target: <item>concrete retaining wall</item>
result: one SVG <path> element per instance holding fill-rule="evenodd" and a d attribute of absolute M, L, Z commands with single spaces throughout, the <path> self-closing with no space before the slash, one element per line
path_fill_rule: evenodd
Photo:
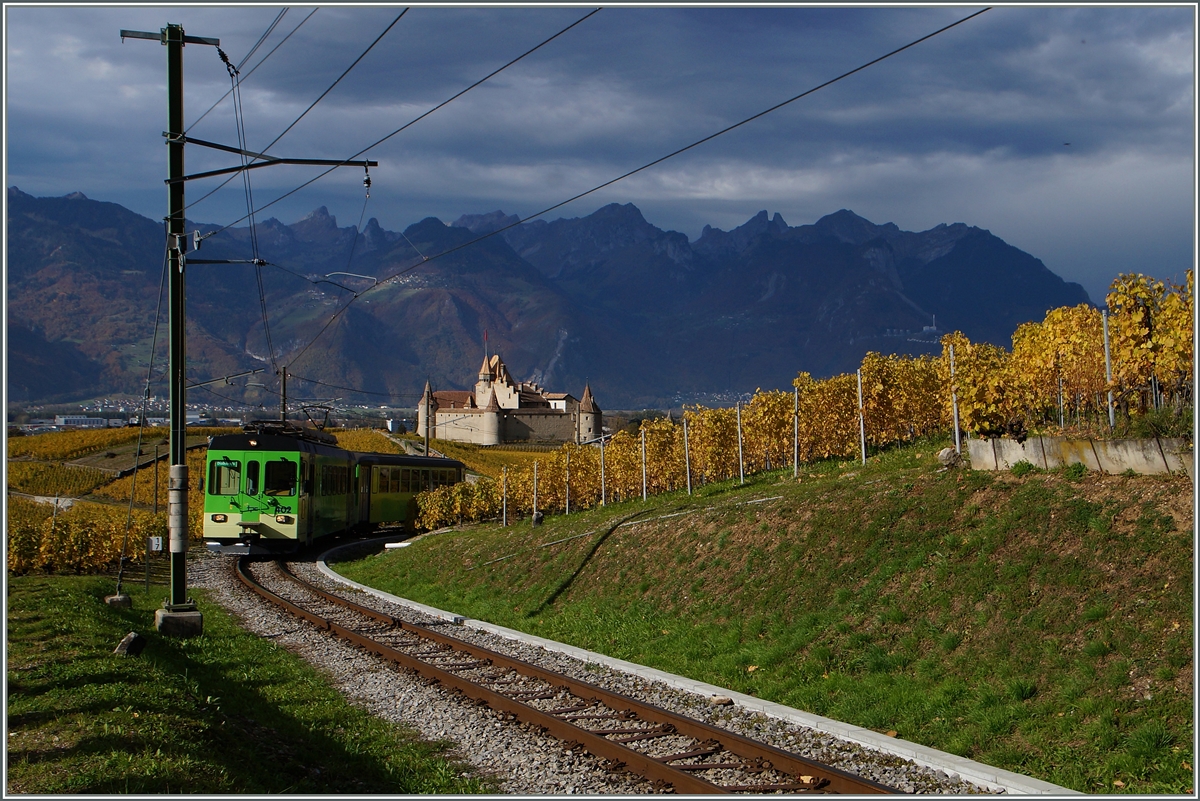
<path fill-rule="evenodd" d="M 1007 470 L 1019 461 L 1026 461 L 1044 470 L 1081 462 L 1090 471 L 1119 474 L 1131 469 L 1138 474 L 1184 473 L 1194 478 L 1194 457 L 1191 441 L 1182 438 L 1158 439 L 1077 440 L 1060 437 L 1031 437 L 1023 443 L 1001 438 L 986 440 L 971 439 L 967 442 L 972 469 Z"/>

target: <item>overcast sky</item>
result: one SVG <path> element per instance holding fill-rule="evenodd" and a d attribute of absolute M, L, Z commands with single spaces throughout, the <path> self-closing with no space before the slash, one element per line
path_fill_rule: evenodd
<path fill-rule="evenodd" d="M 1179 7 L 1000 7 L 678 157 L 553 212 L 548 218 L 583 216 L 610 202 L 634 202 L 652 224 L 697 238 L 705 224 L 729 230 L 764 209 L 797 226 L 846 207 L 870 220 L 916 231 L 955 221 L 985 228 L 1084 287 L 1097 302 L 1114 275 L 1127 270 L 1178 279 L 1192 263 L 1195 217 L 1195 8 Z M 365 155 L 379 161 L 365 213 L 393 231 L 432 215 L 448 222 L 467 212 L 534 213 L 790 98 L 983 7 L 800 8 L 607 8 L 479 87 Z M 122 28 L 157 32 L 168 23 L 181 23 L 188 35 L 216 37 L 234 64 L 241 62 L 283 7 L 7 7 L 6 12 L 6 184 L 40 197 L 80 191 L 156 219 L 165 214 L 165 48 L 153 41 L 118 38 Z M 270 153 L 280 157 L 347 158 L 586 14 L 591 8 L 452 8 L 415 6 Z M 353 63 L 404 7 L 332 7 L 319 8 L 241 87 L 248 149 L 264 149 Z M 345 226 L 357 224 L 364 209 L 362 171 L 345 167 L 261 212 L 290 224 L 322 204 Z M 190 45 L 185 48 L 186 117 L 193 124 L 231 85 L 213 47 Z M 189 219 L 228 225 L 248 211 L 240 178 L 198 203 L 220 178 L 188 184 Z M 252 171 L 255 204 L 264 205 L 319 173 L 313 167 L 279 166 Z M 233 106 L 228 98 L 188 131 L 191 136 L 232 145 L 238 140 Z M 243 69 L 244 75 L 313 10 L 292 7 Z M 236 156 L 188 146 L 188 172 L 232 166 Z"/>

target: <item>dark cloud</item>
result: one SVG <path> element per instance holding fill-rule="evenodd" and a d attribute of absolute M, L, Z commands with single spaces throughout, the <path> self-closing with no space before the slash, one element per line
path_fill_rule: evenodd
<path fill-rule="evenodd" d="M 845 206 L 876 221 L 918 230 L 955 220 L 989 228 L 1097 296 L 1120 269 L 1175 275 L 1191 264 L 1195 132 L 1192 9 L 1181 7 L 1034 7 L 1001 7 L 727 135 L 556 213 L 578 217 L 609 201 L 636 202 L 654 224 L 696 236 L 704 224 L 732 228 L 764 207 L 798 225 Z M 607 8 L 521 63 L 370 153 L 380 161 L 368 213 L 395 230 L 431 214 L 447 220 L 469 212 L 532 213 L 782 101 L 978 9 L 937 7 L 906 8 Z M 118 41 L 119 28 L 154 30 L 175 21 L 192 34 L 219 37 L 232 60 L 240 60 L 279 12 L 277 8 L 6 7 L 8 182 L 34 194 L 86 193 L 158 218 L 164 200 L 165 51 L 151 41 Z M 414 8 L 272 152 L 282 156 L 348 157 L 587 13 L 588 8 Z M 264 147 L 314 100 L 400 12 L 399 8 L 322 8 L 243 84 L 249 147 Z M 342 169 L 265 212 L 289 221 L 325 204 L 344 225 L 356 223 L 363 206 L 361 175 Z M 192 122 L 230 87 L 228 76 L 210 47 L 186 48 L 188 120 Z M 317 174 L 299 167 L 262 169 L 254 174 L 255 198 L 265 203 Z M 224 224 L 246 213 L 239 181 L 192 209 L 194 218 Z M 190 132 L 203 138 L 234 143 L 232 107 L 227 99 Z M 311 9 L 291 9 L 247 69 L 297 25 Z M 229 157 L 193 147 L 188 152 L 189 171 L 229 165 Z M 216 184 L 189 186 L 193 202 Z"/>

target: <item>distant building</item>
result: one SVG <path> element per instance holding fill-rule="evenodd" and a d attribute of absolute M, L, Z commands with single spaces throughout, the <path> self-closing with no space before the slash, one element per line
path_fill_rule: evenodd
<path fill-rule="evenodd" d="M 80 428 L 108 428 L 108 421 L 104 418 L 96 418 L 77 415 L 56 415 L 54 421 L 54 425 L 59 426 L 70 426 Z"/>
<path fill-rule="evenodd" d="M 474 390 L 433 392 L 427 381 L 419 407 L 416 434 L 442 439 L 488 445 L 518 442 L 588 442 L 602 435 L 602 414 L 587 384 L 580 400 L 567 393 L 549 393 L 533 382 L 514 382 L 498 354 L 483 360 Z"/>

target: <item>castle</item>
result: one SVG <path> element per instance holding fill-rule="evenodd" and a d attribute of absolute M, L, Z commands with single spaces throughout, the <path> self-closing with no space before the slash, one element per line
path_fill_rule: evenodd
<path fill-rule="evenodd" d="M 427 380 L 418 409 L 417 434 L 442 439 L 486 445 L 496 445 L 514 442 L 563 442 L 586 443 L 602 435 L 602 413 L 594 399 L 589 385 L 585 386 L 581 400 L 569 394 L 546 392 L 534 382 L 514 382 L 498 354 L 483 360 L 474 390 L 433 392 Z"/>

